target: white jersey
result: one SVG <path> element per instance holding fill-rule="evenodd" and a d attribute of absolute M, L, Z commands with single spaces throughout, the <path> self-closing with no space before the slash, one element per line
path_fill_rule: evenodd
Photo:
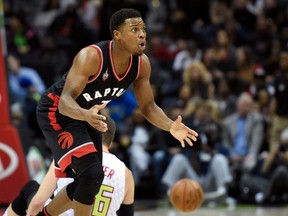
<path fill-rule="evenodd" d="M 107 152 L 103 152 L 103 164 L 104 178 L 103 182 L 98 194 L 96 195 L 92 210 L 92 215 L 103 216 L 116 216 L 116 213 L 122 203 L 124 199 L 125 193 L 125 171 L 126 167 L 124 163 L 114 155 Z M 54 193 L 55 195 L 64 187 L 68 184 L 74 180 L 70 178 L 60 178 L 57 184 L 57 188 Z M 75 212 L 71 209 L 60 215 L 63 216 L 73 216 Z"/>

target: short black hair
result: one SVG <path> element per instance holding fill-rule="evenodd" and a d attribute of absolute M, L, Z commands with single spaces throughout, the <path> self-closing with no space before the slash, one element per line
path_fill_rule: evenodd
<path fill-rule="evenodd" d="M 118 29 L 124 23 L 126 19 L 139 17 L 142 18 L 141 13 L 138 11 L 132 8 L 123 8 L 117 11 L 111 16 L 109 25 L 110 29 L 110 32 L 113 39 L 113 31 Z"/>
<path fill-rule="evenodd" d="M 104 121 L 107 125 L 108 129 L 107 131 L 102 133 L 102 144 L 108 147 L 109 147 L 109 146 L 112 142 L 114 139 L 116 129 L 116 125 L 114 121 L 111 117 L 107 116 L 106 115 L 106 120 Z"/>

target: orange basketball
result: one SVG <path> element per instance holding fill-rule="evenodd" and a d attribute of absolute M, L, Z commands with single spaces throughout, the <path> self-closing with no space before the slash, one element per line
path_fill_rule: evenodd
<path fill-rule="evenodd" d="M 190 212 L 195 210 L 200 207 L 203 201 L 204 195 L 204 193 L 202 187 L 195 181 L 191 179 L 186 178 L 180 180 L 175 183 L 171 189 L 169 197 L 171 203 L 174 208 L 180 211 L 185 212 Z"/>

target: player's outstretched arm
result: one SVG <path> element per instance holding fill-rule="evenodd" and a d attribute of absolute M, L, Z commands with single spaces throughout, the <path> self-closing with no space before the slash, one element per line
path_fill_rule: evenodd
<path fill-rule="evenodd" d="M 174 137 L 180 141 L 182 147 L 185 147 L 185 141 L 192 147 L 192 142 L 196 142 L 198 136 L 197 132 L 191 129 L 183 124 L 181 116 L 180 116 L 174 121 L 167 117 L 167 116 L 159 106 L 155 102 L 153 93 L 150 82 L 151 66 L 148 58 L 146 55 L 142 55 L 142 62 L 141 73 L 138 79 L 134 83 L 134 90 L 137 100 L 140 109 L 145 118 L 154 125 L 166 131 L 169 131 Z"/>
<path fill-rule="evenodd" d="M 28 207 L 27 214 L 28 215 L 36 215 L 42 210 L 44 206 L 46 201 L 51 197 L 57 185 L 57 183 L 58 177 L 57 179 L 54 173 L 54 161 L 52 161 L 48 171 L 41 184 L 36 194 L 35 195 L 32 199 Z"/>

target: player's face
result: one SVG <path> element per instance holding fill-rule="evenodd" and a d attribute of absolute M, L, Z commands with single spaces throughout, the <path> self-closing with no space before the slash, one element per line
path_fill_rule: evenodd
<path fill-rule="evenodd" d="M 119 38 L 123 46 L 130 52 L 135 55 L 142 55 L 146 47 L 146 28 L 145 24 L 142 19 L 143 18 L 130 18 L 126 20 L 124 24 L 121 28 L 120 30 L 121 34 L 120 34 Z"/>

